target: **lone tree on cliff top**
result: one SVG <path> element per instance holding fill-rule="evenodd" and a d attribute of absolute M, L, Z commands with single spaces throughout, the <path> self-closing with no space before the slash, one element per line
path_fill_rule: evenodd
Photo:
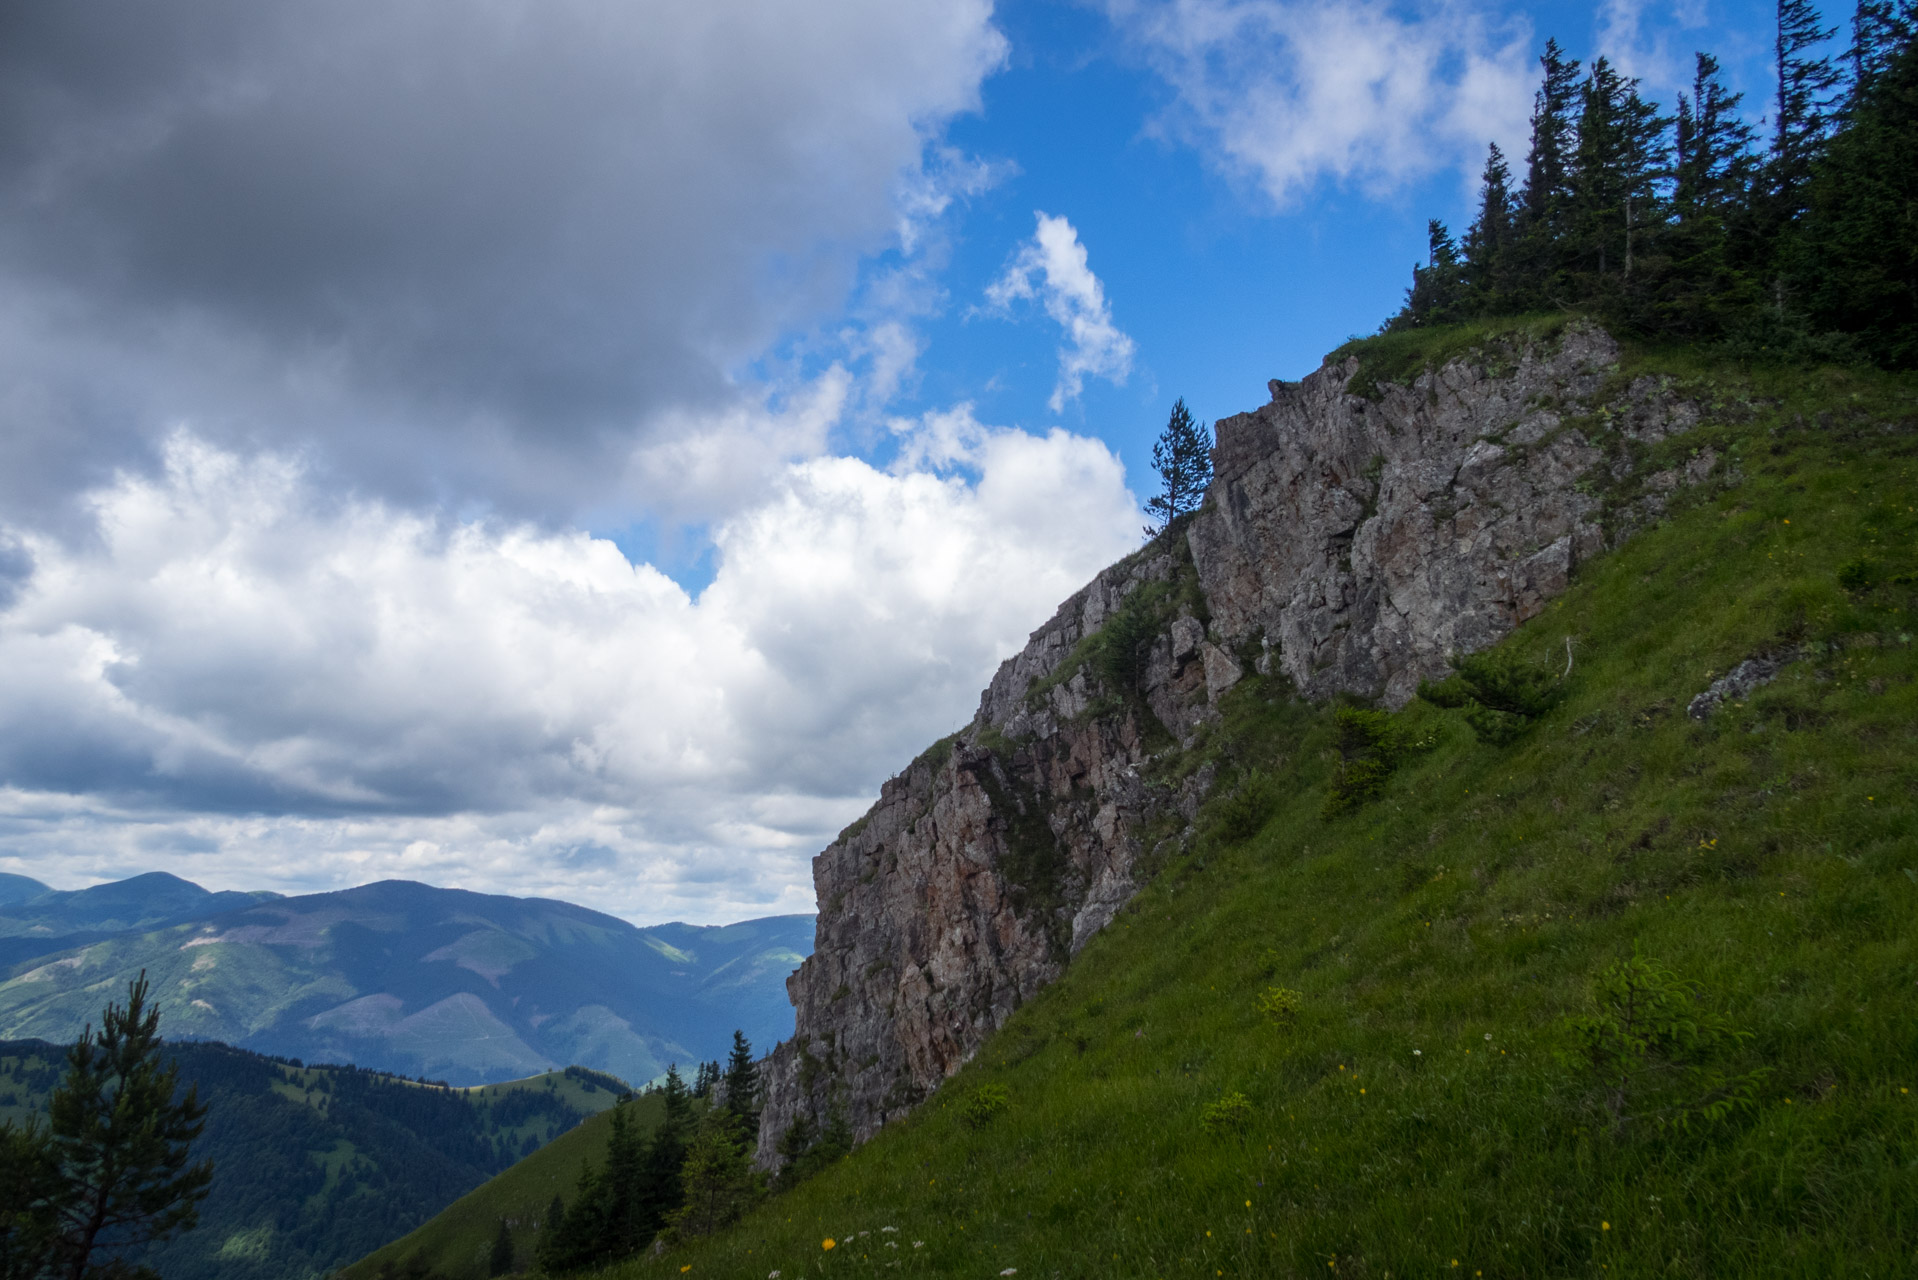
<path fill-rule="evenodd" d="M 1198 508 L 1212 477 L 1208 431 L 1197 424 L 1181 398 L 1174 405 L 1167 426 L 1153 446 L 1153 463 L 1162 480 L 1164 491 L 1147 502 L 1147 512 L 1157 522 L 1144 530 L 1148 537 L 1156 536 L 1178 517 Z"/>

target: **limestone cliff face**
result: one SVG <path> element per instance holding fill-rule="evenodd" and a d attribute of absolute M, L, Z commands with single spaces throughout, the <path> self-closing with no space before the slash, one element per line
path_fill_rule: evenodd
<path fill-rule="evenodd" d="M 861 1140 L 921 1101 L 1025 1001 L 1053 978 L 1134 892 L 1149 841 L 1170 838 L 1196 811 L 1211 778 L 1200 769 L 1178 786 L 1149 782 L 1144 767 L 1157 753 L 1178 751 L 1249 668 L 1284 676 L 1311 699 L 1346 691 L 1400 706 L 1448 657 L 1492 644 L 1566 588 L 1574 566 L 1658 512 L 1669 490 L 1712 469 L 1709 450 L 1681 470 L 1651 473 L 1638 461 L 1646 445 L 1694 424 L 1695 410 L 1646 379 L 1627 384 L 1616 375 L 1617 348 L 1600 330 L 1573 326 L 1552 343 L 1468 358 L 1366 397 L 1352 393 L 1358 361 L 1327 365 L 1297 384 L 1273 382 L 1268 406 L 1216 423 L 1215 478 L 1202 511 L 1075 593 L 994 676 L 971 723 L 887 782 L 875 807 L 813 861 L 819 908 L 815 952 L 788 981 L 797 1029 L 767 1063 L 761 1161 L 776 1164 L 780 1137 L 800 1118 L 819 1125 L 837 1107 Z"/>

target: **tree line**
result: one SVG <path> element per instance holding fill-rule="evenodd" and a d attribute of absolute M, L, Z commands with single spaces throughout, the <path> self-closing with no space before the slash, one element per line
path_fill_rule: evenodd
<path fill-rule="evenodd" d="M 1841 53 L 1828 44 L 1838 33 L 1808 0 L 1778 0 L 1773 48 L 1777 84 L 1763 144 L 1711 54 L 1697 53 L 1692 85 L 1668 113 L 1602 56 L 1584 71 L 1553 39 L 1546 44 L 1521 182 L 1495 143 L 1488 150 L 1476 216 L 1460 241 L 1438 219 L 1428 223 L 1429 251 L 1387 332 L 1535 311 L 1585 310 L 1639 337 L 1725 344 L 1734 355 L 1872 362 L 1894 369 L 1918 364 L 1918 0 L 1859 0 Z"/>
<path fill-rule="evenodd" d="M 604 1164 L 584 1167 L 570 1203 L 555 1195 L 540 1230 L 533 1260 L 538 1272 L 560 1274 L 600 1268 L 642 1252 L 663 1234 L 681 1238 L 707 1235 L 734 1221 L 768 1191 L 765 1179 L 752 1168 L 760 1117 L 758 1068 L 744 1033 L 736 1030 L 727 1063 L 701 1063 L 690 1089 L 673 1065 L 657 1091 L 664 1106 L 660 1122 L 647 1136 L 631 1121 L 625 1100 L 613 1110 Z M 788 1184 L 851 1148 L 849 1133 L 815 1135 L 805 1130 L 797 1140 L 782 1141 L 780 1151 L 788 1159 L 780 1180 Z M 502 1220 L 490 1262 L 494 1276 L 513 1270 L 516 1261 L 508 1225 Z"/>

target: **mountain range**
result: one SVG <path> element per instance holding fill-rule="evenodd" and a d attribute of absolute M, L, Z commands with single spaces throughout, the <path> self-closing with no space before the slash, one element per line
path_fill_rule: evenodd
<path fill-rule="evenodd" d="M 47 891 L 0 907 L 0 1037 L 71 1042 L 141 970 L 149 975 L 168 1039 L 213 1040 L 264 1053 L 478 1085 L 577 1064 L 643 1083 L 668 1068 L 723 1057 L 735 1028 L 763 1047 L 790 1033 L 793 1018 L 783 981 L 812 948 L 812 916 L 778 916 L 723 926 L 667 924 L 643 928 L 576 905 L 387 881 L 341 891 L 289 897 L 258 893 L 214 893 L 163 872 L 78 891 Z"/>

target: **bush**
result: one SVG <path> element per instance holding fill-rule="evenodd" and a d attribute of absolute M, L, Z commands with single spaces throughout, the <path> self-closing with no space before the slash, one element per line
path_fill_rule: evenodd
<path fill-rule="evenodd" d="M 1406 753 L 1406 743 L 1387 712 L 1344 704 L 1335 710 L 1336 744 L 1342 758 L 1330 785 L 1323 813 L 1327 819 L 1356 808 L 1381 794 L 1386 782 Z"/>
<path fill-rule="evenodd" d="M 1302 1005 L 1302 997 L 1299 992 L 1275 985 L 1259 995 L 1254 1001 L 1258 1012 L 1280 1026 L 1288 1026 L 1294 1022 Z"/>
<path fill-rule="evenodd" d="M 967 1094 L 959 1104 L 959 1115 L 962 1122 L 975 1130 L 982 1129 L 1009 1106 L 1010 1096 L 1007 1086 L 996 1084 L 988 1084 L 976 1087 Z"/>
<path fill-rule="evenodd" d="M 1549 664 L 1532 664 L 1494 650 L 1471 655 L 1454 655 L 1450 661 L 1456 674 L 1440 682 L 1421 682 L 1419 695 L 1424 701 L 1445 709 L 1462 710 L 1480 742 L 1501 746 L 1515 740 L 1564 696 L 1564 677 L 1554 674 Z"/>
<path fill-rule="evenodd" d="M 1770 1072 L 1766 1066 L 1735 1074 L 1717 1063 L 1720 1059 L 1752 1038 L 1749 1032 L 1734 1029 L 1724 1016 L 1704 1009 L 1702 988 L 1640 955 L 1635 948 L 1633 956 L 1607 967 L 1595 980 L 1588 1012 L 1567 1022 L 1574 1044 L 1573 1060 L 1591 1083 L 1616 1135 L 1641 1122 L 1661 1130 L 1686 1130 L 1701 1122 L 1714 1122 L 1755 1104 L 1757 1089 Z"/>
<path fill-rule="evenodd" d="M 1263 775 L 1256 775 L 1249 778 L 1216 805 L 1214 810 L 1213 833 L 1221 842 L 1236 843 L 1249 839 L 1263 829 L 1278 805 L 1280 796 L 1270 778 Z"/>
<path fill-rule="evenodd" d="M 1250 1099 L 1235 1091 L 1227 1093 L 1203 1109 L 1200 1118 L 1201 1127 L 1210 1135 L 1242 1135 L 1249 1127 L 1254 1114 Z"/>

